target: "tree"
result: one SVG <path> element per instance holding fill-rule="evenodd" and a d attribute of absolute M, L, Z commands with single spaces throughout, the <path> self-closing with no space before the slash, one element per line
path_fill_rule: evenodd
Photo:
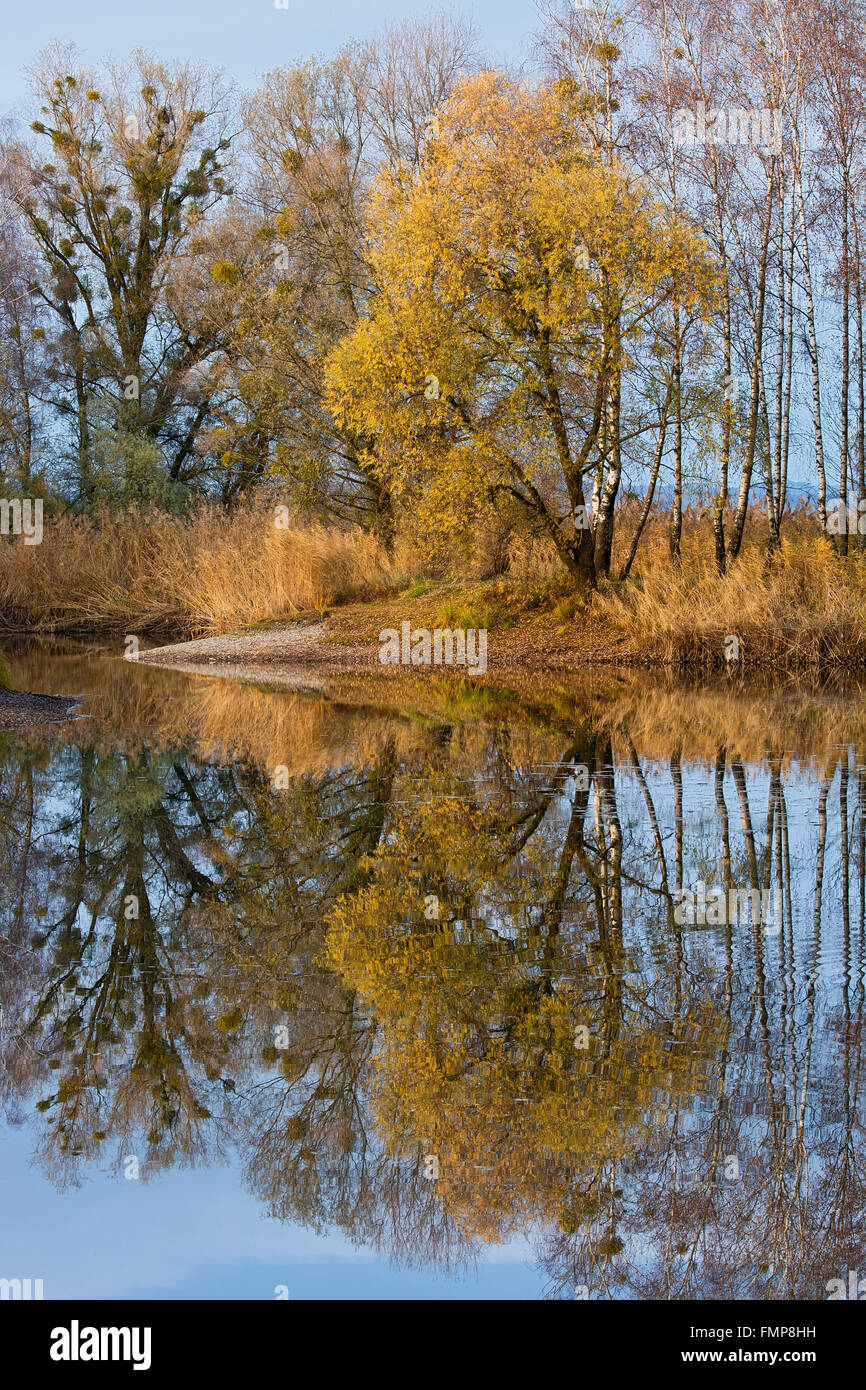
<path fill-rule="evenodd" d="M 193 441 L 208 412 L 207 368 L 221 343 L 212 323 L 201 324 L 196 297 L 188 292 L 195 237 L 203 254 L 202 220 L 230 192 L 220 162 L 227 148 L 227 94 L 215 77 L 186 64 L 170 71 L 139 50 L 124 68 L 108 65 L 98 77 L 74 67 L 70 53 L 52 49 L 35 81 L 42 109 L 31 129 L 51 146 L 50 162 L 43 162 L 35 147 L 17 147 L 18 203 L 42 268 L 36 280 L 38 299 L 55 323 L 53 381 L 56 406 L 73 425 L 79 494 L 85 505 L 96 501 L 93 475 L 94 411 L 101 402 L 100 428 L 154 442 L 171 480 L 183 480 L 190 469 Z"/>
<path fill-rule="evenodd" d="M 367 44 L 348 44 L 330 61 L 312 60 L 272 72 L 245 107 L 252 154 L 248 200 L 260 217 L 257 266 L 246 266 L 236 283 L 240 309 L 232 339 L 243 409 L 224 427 L 242 453 L 256 439 L 255 454 L 261 460 L 263 441 L 274 450 L 267 469 L 288 485 L 295 503 L 371 524 L 386 541 L 394 536 L 390 497 L 385 480 L 374 468 L 375 440 L 334 419 L 325 401 L 324 370 L 328 352 L 360 321 L 376 283 L 368 251 L 365 211 L 371 185 L 379 165 L 418 167 L 430 119 L 472 60 L 474 37 L 467 22 L 441 15 L 432 19 L 393 26 Z"/>
<path fill-rule="evenodd" d="M 592 587 L 610 549 L 616 488 L 604 488 L 591 526 L 584 480 L 647 426 L 627 400 L 627 388 L 641 358 L 658 348 L 674 303 L 684 315 L 710 316 L 715 288 L 713 261 L 702 239 L 683 218 L 670 214 L 618 165 L 600 156 L 581 134 L 576 93 L 570 83 L 532 90 L 492 72 L 465 80 L 443 107 L 419 170 L 385 170 L 371 206 L 371 254 L 378 286 L 369 314 L 332 353 L 328 365 L 329 401 L 339 423 L 378 440 L 375 468 L 398 494 L 411 495 L 445 524 L 481 497 L 510 496 L 547 531 L 565 565 L 584 587 Z"/>
<path fill-rule="evenodd" d="M 41 473 L 44 427 L 41 404 L 45 378 L 44 316 L 30 290 L 35 270 L 32 249 L 25 244 L 19 224 L 14 217 L 0 224 L 0 484 L 28 493 Z"/>

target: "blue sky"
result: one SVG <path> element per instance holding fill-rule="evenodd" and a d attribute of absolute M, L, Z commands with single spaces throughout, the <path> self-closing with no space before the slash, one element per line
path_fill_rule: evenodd
<path fill-rule="evenodd" d="M 265 1218 L 260 1203 L 244 1189 L 234 1166 L 166 1172 L 145 1185 L 91 1168 L 82 1187 L 61 1194 L 47 1180 L 42 1170 L 29 1164 L 35 1137 L 30 1126 L 0 1126 L 0 1277 L 43 1279 L 45 1299 L 273 1299 L 276 1285 L 288 1286 L 290 1299 L 538 1299 L 544 1277 L 531 1266 L 531 1246 L 520 1240 L 484 1249 L 478 1266 L 448 1277 L 427 1266 L 410 1270 L 395 1267 L 386 1258 L 353 1245 L 339 1233 L 323 1235 Z"/>
<path fill-rule="evenodd" d="M 277 10 L 272 0 L 148 0 L 142 5 L 118 4 L 110 0 L 42 0 L 38 3 L 5 6 L 0 63 L 0 113 L 19 111 L 28 94 L 24 70 L 51 40 L 75 41 L 87 61 L 97 62 L 105 56 L 124 57 L 133 47 L 143 47 L 165 59 L 192 59 L 225 69 L 243 88 L 253 85 L 258 74 L 314 53 L 330 53 L 348 39 L 373 34 L 387 21 L 451 8 L 474 18 L 486 55 L 494 62 L 515 62 L 530 55 L 529 41 L 538 18 L 531 0 L 481 0 L 453 6 L 409 0 L 370 0 L 362 7 L 354 0 L 327 0 L 322 4 L 290 0 L 288 10 Z"/>

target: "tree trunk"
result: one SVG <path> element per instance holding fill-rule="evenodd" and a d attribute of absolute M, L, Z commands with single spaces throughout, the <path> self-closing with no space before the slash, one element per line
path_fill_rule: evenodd
<path fill-rule="evenodd" d="M 738 501 L 728 548 L 729 560 L 736 560 L 740 550 L 748 507 L 750 487 L 758 435 L 760 385 L 762 364 L 763 334 L 769 243 L 775 179 L 774 174 L 775 159 L 769 178 L 763 230 L 754 327 L 753 359 L 752 363 L 749 419 Z"/>

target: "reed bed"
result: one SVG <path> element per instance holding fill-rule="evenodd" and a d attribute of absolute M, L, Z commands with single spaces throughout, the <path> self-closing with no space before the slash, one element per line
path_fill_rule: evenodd
<path fill-rule="evenodd" d="M 28 547 L 19 542 L 0 545 L 0 623 L 8 629 L 42 632 L 171 632 L 188 636 L 225 633 L 253 623 L 325 609 L 333 603 L 385 593 L 396 583 L 396 565 L 372 536 L 360 530 L 320 526 L 276 529 L 272 510 L 254 507 L 230 513 L 207 505 L 184 519 L 156 513 L 99 514 L 94 520 L 67 515 L 50 520 L 41 545 Z"/>
<path fill-rule="evenodd" d="M 604 580 L 589 600 L 575 593 L 549 542 L 515 532 L 508 546 L 508 569 L 502 573 L 502 537 L 491 551 L 484 529 L 478 533 L 474 581 L 437 568 L 406 522 L 392 554 L 361 528 L 314 525 L 277 529 L 273 510 L 260 505 L 229 512 L 205 505 L 185 518 L 133 511 L 87 519 L 64 514 L 48 521 L 41 546 L 0 543 L 0 628 L 36 633 L 216 635 L 385 597 L 391 610 L 412 579 L 418 593 L 446 581 L 448 602 L 458 607 L 470 590 L 480 626 L 519 628 L 523 619 L 551 607 L 558 645 L 571 642 L 593 660 L 702 670 L 761 671 L 866 670 L 866 553 L 857 549 L 843 560 L 806 511 L 787 517 L 781 554 L 768 558 L 760 508 L 750 514 L 742 554 L 723 576 L 715 570 L 707 516 L 686 512 L 680 562 L 674 565 L 668 550 L 666 513 L 652 516 L 628 581 Z M 620 519 L 611 573 L 618 575 L 634 522 L 626 503 Z M 432 594 L 429 618 L 438 625 L 443 595 Z M 370 607 L 370 621 L 378 632 L 382 613 Z M 420 620 L 426 610 L 423 601 L 407 615 Z"/>
<path fill-rule="evenodd" d="M 725 575 L 718 574 L 706 547 L 687 537 L 680 566 L 672 565 L 662 536 L 652 537 L 628 583 L 603 586 L 592 602 L 591 617 L 629 639 L 648 660 L 666 665 L 707 669 L 866 669 L 866 559 L 858 552 L 842 560 L 826 538 L 792 530 L 779 555 L 770 558 L 755 544 L 748 545 Z"/>

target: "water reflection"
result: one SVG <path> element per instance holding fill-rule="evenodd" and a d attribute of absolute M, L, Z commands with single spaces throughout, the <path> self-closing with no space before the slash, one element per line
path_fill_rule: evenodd
<path fill-rule="evenodd" d="M 33 655 L 24 665 L 31 687 L 89 692 L 87 721 L 0 737 L 2 1096 L 9 1117 L 32 1116 L 35 1155 L 54 1184 L 71 1185 L 92 1165 L 139 1165 L 141 1178 L 240 1154 L 245 1180 L 268 1214 L 322 1231 L 334 1227 L 403 1261 L 452 1266 L 515 1234 L 529 1236 L 553 1297 L 826 1298 L 826 1283 L 863 1264 L 863 1043 L 866 906 L 866 739 L 859 700 L 648 689 L 636 681 L 518 701 L 488 692 L 427 696 L 423 718 L 350 689 L 345 700 L 278 693 L 105 661 Z M 681 902 L 696 883 L 738 901 L 771 891 L 780 915 L 769 923 L 747 913 L 682 923 Z"/>

